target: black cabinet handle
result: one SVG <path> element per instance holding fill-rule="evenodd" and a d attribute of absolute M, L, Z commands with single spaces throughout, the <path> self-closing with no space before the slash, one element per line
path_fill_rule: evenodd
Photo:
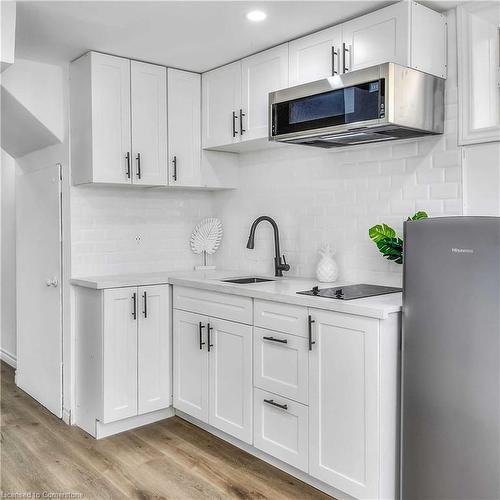
<path fill-rule="evenodd" d="M 203 342 L 203 329 L 205 328 L 205 324 L 204 326 L 200 320 L 199 325 L 199 347 L 201 351 L 204 348 L 201 346 L 205 345 L 205 342 Z"/>
<path fill-rule="evenodd" d="M 263 336 L 265 337 L 261 337 L 265 340 L 276 342 L 280 343 L 287 344 L 287 339 L 276 339 L 278 338 Z"/>
<path fill-rule="evenodd" d="M 314 322 L 315 324 L 315 320 L 313 320 L 311 315 L 309 315 L 308 318 L 308 333 L 309 347 L 309 351 L 312 351 L 312 347 L 316 342 L 312 340 L 312 326 Z"/>
<path fill-rule="evenodd" d="M 334 46 L 332 46 L 331 51 L 331 62 L 332 72 L 332 76 L 338 74 L 338 71 L 335 70 L 335 56 L 339 55 L 338 54 L 338 52 L 336 51 Z"/>
<path fill-rule="evenodd" d="M 147 293 L 145 290 L 143 294 L 144 307 L 143 312 L 144 318 L 147 318 Z"/>
<path fill-rule="evenodd" d="M 213 329 L 214 328 L 210 326 L 210 323 L 208 323 L 207 328 L 207 344 L 208 352 L 211 352 L 211 347 L 215 346 L 211 343 L 211 332 Z"/>
<path fill-rule="evenodd" d="M 346 54 L 350 53 L 349 52 L 349 49 L 347 48 L 345 43 L 342 44 L 343 56 L 343 73 L 350 71 L 348 70 L 350 69 L 346 67 Z"/>
<path fill-rule="evenodd" d="M 126 173 L 128 179 L 130 179 L 131 175 L 130 155 L 130 152 L 127 152 L 125 156 L 127 164 L 127 168 Z"/>
<path fill-rule="evenodd" d="M 243 117 L 247 116 L 246 115 L 240 107 L 239 114 L 240 129 L 240 133 L 242 136 L 245 131 L 246 133 L 246 131 L 243 127 Z"/>
<path fill-rule="evenodd" d="M 266 399 L 264 399 L 264 402 L 268 404 L 279 408 L 284 410 L 288 410 L 288 405 L 286 404 L 280 404 L 271 399 L 270 400 Z"/>
<path fill-rule="evenodd" d="M 175 156 L 173 156 L 172 165 L 173 163 L 173 180 L 176 181 L 177 181 L 177 157 Z"/>
<path fill-rule="evenodd" d="M 237 136 L 236 135 L 239 133 L 236 131 L 236 121 L 238 118 L 235 112 L 233 110 L 232 115 L 232 134 L 233 138 Z"/>
<path fill-rule="evenodd" d="M 135 321 L 137 318 L 137 294 L 134 292 L 132 295 L 132 306 L 133 304 L 132 312 L 132 316 Z"/>
<path fill-rule="evenodd" d="M 137 153 L 136 162 L 137 160 L 137 175 L 138 179 L 141 179 L 141 154 L 139 153 Z"/>

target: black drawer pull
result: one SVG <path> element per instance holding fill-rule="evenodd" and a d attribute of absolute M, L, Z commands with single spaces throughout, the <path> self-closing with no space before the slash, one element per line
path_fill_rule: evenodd
<path fill-rule="evenodd" d="M 199 322 L 199 349 L 201 350 L 204 348 L 201 346 L 205 345 L 205 342 L 203 342 L 202 333 L 202 332 L 205 327 L 206 326 L 201 323 L 203 322 Z"/>
<path fill-rule="evenodd" d="M 144 318 L 147 318 L 147 293 L 145 290 L 143 294 L 144 308 L 143 312 Z"/>
<path fill-rule="evenodd" d="M 288 405 L 286 404 L 280 404 L 271 399 L 264 399 L 264 402 L 268 404 L 279 408 L 284 410 L 288 410 Z"/>
<path fill-rule="evenodd" d="M 266 340 L 280 343 L 287 344 L 287 339 L 276 339 L 278 338 L 264 336 L 263 339 L 264 340 Z"/>
<path fill-rule="evenodd" d="M 135 321 L 137 318 L 137 294 L 134 292 L 132 295 L 132 307 L 133 305 L 132 312 L 132 316 Z"/>
<path fill-rule="evenodd" d="M 207 342 L 208 352 L 211 352 L 211 347 L 215 346 L 211 343 L 211 332 L 213 329 L 214 328 L 210 326 L 210 323 L 208 323 L 207 330 L 208 331 Z"/>

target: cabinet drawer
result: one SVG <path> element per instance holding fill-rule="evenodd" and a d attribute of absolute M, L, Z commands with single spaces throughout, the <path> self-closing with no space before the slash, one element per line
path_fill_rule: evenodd
<path fill-rule="evenodd" d="M 248 297 L 244 297 L 194 288 L 178 286 L 174 286 L 173 291 L 173 307 L 175 308 L 193 312 L 209 316 L 247 324 L 252 324 L 252 299 Z"/>
<path fill-rule="evenodd" d="M 308 334 L 308 315 L 307 308 L 290 304 L 255 299 L 254 304 L 254 322 L 255 326 L 306 337 Z"/>
<path fill-rule="evenodd" d="M 306 338 L 267 330 L 255 327 L 254 332 L 254 385 L 262 389 L 267 390 L 305 404 L 308 404 L 308 342 Z"/>
<path fill-rule="evenodd" d="M 259 449 L 303 471 L 308 472 L 308 407 L 290 400 L 259 389 L 254 388 L 254 446 Z M 272 404 L 283 405 L 283 408 Z"/>

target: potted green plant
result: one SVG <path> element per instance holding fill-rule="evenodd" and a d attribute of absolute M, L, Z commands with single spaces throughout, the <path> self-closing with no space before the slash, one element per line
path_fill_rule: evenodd
<path fill-rule="evenodd" d="M 398 237 L 395 230 L 386 224 L 377 224 L 369 229 L 369 236 L 376 245 L 385 258 L 398 264 L 403 264 L 403 242 L 402 238 Z M 407 221 L 414 220 L 412 221 L 428 218 L 428 214 L 423 211 L 419 211 L 412 216 L 413 217 L 408 217 Z"/>

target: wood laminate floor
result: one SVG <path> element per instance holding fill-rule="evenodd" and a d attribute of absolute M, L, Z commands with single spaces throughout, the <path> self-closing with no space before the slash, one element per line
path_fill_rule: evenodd
<path fill-rule="evenodd" d="M 14 385 L 14 370 L 2 362 L 1 371 L 1 489 L 4 495 L 16 493 L 40 493 L 63 493 L 75 495 L 56 498 L 115 499 L 231 499 L 235 498 L 254 499 L 325 499 L 330 497 L 237 448 L 177 417 L 97 441 L 78 428 L 67 426 L 25 393 Z"/>

